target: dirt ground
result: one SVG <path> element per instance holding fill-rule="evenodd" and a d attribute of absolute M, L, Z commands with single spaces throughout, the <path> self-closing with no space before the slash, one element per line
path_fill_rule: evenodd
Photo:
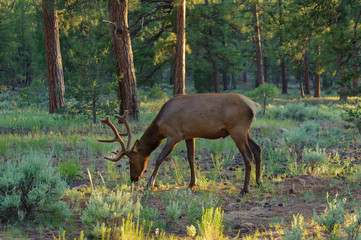
<path fill-rule="evenodd" d="M 260 237 L 262 239 L 277 238 L 281 236 L 276 226 L 278 222 L 282 227 L 289 227 L 294 215 L 302 214 L 305 220 L 308 224 L 307 232 L 310 237 L 321 230 L 311 222 L 315 210 L 319 214 L 325 210 L 327 193 L 332 197 L 338 194 L 342 197 L 348 197 L 353 199 L 353 201 L 361 203 L 361 184 L 354 185 L 350 184 L 344 176 L 335 177 L 331 177 L 319 175 L 299 175 L 301 176 L 290 177 L 279 179 L 268 179 L 268 181 L 274 188 L 276 192 L 269 194 L 259 194 L 259 190 L 255 186 L 251 186 L 251 192 L 243 199 L 239 200 L 237 194 L 229 194 L 230 187 L 222 182 L 217 182 L 217 197 L 219 197 L 219 204 L 224 211 L 225 235 L 233 239 L 238 233 L 240 237 L 253 234 L 258 230 L 263 232 Z M 38 229 L 20 226 L 21 234 L 17 235 L 12 234 L 9 236 L 6 232 L 12 227 L 0 226 L 2 230 L 0 233 L 0 239 L 54 239 L 53 236 L 58 236 L 57 229 L 47 229 L 40 233 Z M 186 216 L 182 215 L 177 223 L 176 227 L 167 228 L 165 231 L 183 239 L 187 238 L 186 227 L 189 224 Z M 166 218 L 166 208 L 161 201 L 159 192 L 169 191 L 174 189 L 160 189 L 155 188 L 153 191 L 158 197 L 151 197 L 149 204 L 153 208 L 157 208 L 161 214 L 160 217 Z M 76 220 L 70 225 L 66 226 L 67 231 L 66 235 L 66 239 L 71 239 L 78 238 L 81 230 L 85 230 L 85 226 L 80 222 L 80 216 L 76 216 Z M 342 157 L 347 156 L 352 160 L 353 164 L 357 163 L 361 164 L 361 159 L 359 146 L 351 146 L 347 152 L 342 153 Z M 77 188 L 90 186 L 90 181 L 86 178 L 80 178 L 72 181 L 69 186 L 71 188 Z M 96 165 L 98 171 L 102 172 L 105 171 L 103 162 L 99 161 Z M 203 162 L 198 164 L 198 169 L 204 169 L 212 163 Z M 153 167 L 151 163 L 148 167 L 148 171 L 143 178 L 147 179 Z M 234 174 L 234 169 L 225 169 L 225 176 Z M 86 156 L 82 156 L 83 166 L 86 170 L 87 165 L 86 160 Z M 87 199 L 83 199 L 80 206 L 85 210 Z M 241 160 L 237 162 L 238 167 L 243 168 Z M 136 191 L 140 191 L 144 186 L 136 186 Z M 196 187 L 192 194 L 200 194 Z M 164 177 L 161 169 L 158 179 Z M 189 172 L 184 180 L 188 182 Z M 99 160 L 104 157 L 99 153 Z M 66 197 L 62 200 L 70 202 Z M 241 188 L 242 179 L 238 186 Z"/>

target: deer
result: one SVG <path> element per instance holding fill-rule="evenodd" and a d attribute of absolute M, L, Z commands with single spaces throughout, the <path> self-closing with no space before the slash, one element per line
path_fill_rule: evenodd
<path fill-rule="evenodd" d="M 126 133 L 119 133 L 114 125 L 110 120 L 108 116 L 100 121 L 111 128 L 115 135 L 113 139 L 97 141 L 105 143 L 119 142 L 122 150 L 113 152 L 115 158 L 105 157 L 106 160 L 117 162 L 125 156 L 129 157 L 130 175 L 131 182 L 138 182 L 145 170 L 151 154 L 160 144 L 165 139 L 167 139 L 162 151 L 156 159 L 154 170 L 145 188 L 153 188 L 159 169 L 166 158 L 179 142 L 184 140 L 186 144 L 188 161 L 190 168 L 191 179 L 189 184 L 189 188 L 194 189 L 196 182 L 195 157 L 195 138 L 215 139 L 222 138 L 229 136 L 233 139 L 244 160 L 245 166 L 245 175 L 244 186 L 240 193 L 240 197 L 250 192 L 250 180 L 252 165 L 252 157 L 254 157 L 256 165 L 256 179 L 257 185 L 261 185 L 261 147 L 255 143 L 250 134 L 250 127 L 256 113 L 257 109 L 260 105 L 243 95 L 236 93 L 200 93 L 202 94 L 184 95 L 176 95 L 164 104 L 159 112 L 140 138 L 131 147 L 132 135 L 127 119 L 128 115 L 127 109 L 122 116 L 116 114 L 115 118 L 124 123 L 126 129 Z M 128 136 L 127 147 L 121 136 Z"/>

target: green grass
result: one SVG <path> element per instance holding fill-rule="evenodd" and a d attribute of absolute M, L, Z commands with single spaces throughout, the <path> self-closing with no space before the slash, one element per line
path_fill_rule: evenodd
<path fill-rule="evenodd" d="M 215 226 L 222 220 L 226 227 L 218 230 L 219 237 L 228 235 L 233 223 L 225 222 L 221 216 L 214 213 L 218 207 L 233 207 L 225 211 L 225 217 L 231 211 L 239 210 L 235 198 L 243 186 L 244 176 L 243 161 L 236 146 L 230 137 L 214 140 L 196 139 L 197 190 L 193 192 L 186 188 L 190 179 L 190 174 L 185 143 L 179 143 L 161 167 L 156 183 L 159 187 L 152 191 L 143 191 L 141 187 L 145 185 L 153 169 L 154 160 L 161 150 L 162 145 L 151 155 L 146 172 L 138 184 L 132 185 L 129 180 L 128 161 L 113 163 L 103 160 L 103 155 L 110 155 L 112 151 L 120 148 L 119 143 L 109 144 L 98 143 L 97 139 L 109 139 L 114 136 L 109 127 L 77 120 L 68 120 L 58 115 L 50 115 L 44 110 L 28 109 L 20 109 L 13 104 L 13 109 L 0 110 L 0 168 L 4 162 L 24 156 L 31 152 L 51 156 L 54 167 L 64 179 L 84 181 L 89 178 L 86 172 L 90 170 L 95 190 L 85 186 L 78 189 L 68 189 L 65 193 L 70 209 L 78 218 L 69 220 L 70 225 L 81 218 L 86 222 L 81 229 L 66 229 L 66 235 L 80 236 L 82 230 L 86 236 L 96 235 L 101 239 L 114 234 L 121 236 L 128 234 L 134 234 L 141 238 L 155 237 L 158 228 L 157 239 L 174 239 L 175 228 L 182 231 L 182 235 L 197 238 L 202 237 L 209 230 L 202 230 L 202 215 L 213 209 L 212 218 L 209 213 L 206 218 Z M 345 129 L 340 115 L 345 105 L 337 104 L 331 97 L 320 100 L 323 105 L 317 104 L 317 99 L 305 99 L 301 105 L 296 100 L 278 99 L 269 106 L 269 113 L 264 116 L 257 115 L 250 130 L 252 137 L 262 148 L 264 184 L 257 189 L 254 185 L 255 176 L 254 167 L 251 175 L 252 179 L 251 193 L 241 200 L 241 204 L 251 201 L 263 208 L 266 202 L 276 205 L 282 202 L 285 207 L 293 203 L 289 196 L 282 193 L 289 191 L 284 184 L 287 178 L 308 174 L 338 180 L 333 184 L 338 186 L 340 176 L 350 182 L 349 189 L 343 188 L 341 193 L 350 197 L 349 205 L 355 202 L 353 191 L 361 188 L 360 164 L 354 161 L 361 146 L 361 139 L 357 129 Z M 130 126 L 134 133 L 133 142 L 139 138 L 154 118 L 163 101 L 148 100 L 141 103 L 140 122 L 130 121 Z M 310 189 L 299 195 L 307 203 L 325 203 L 326 201 Z M 325 149 L 326 161 L 322 151 L 322 161 L 314 166 L 313 171 L 309 171 L 309 164 L 315 161 L 306 155 L 317 151 L 317 147 Z M 133 217 L 126 217 L 139 197 L 141 212 L 133 213 Z M 18 238 L 21 233 L 4 229 L 1 236 L 11 236 Z M 115 195 L 111 192 L 121 192 L 130 197 L 127 203 Z M 285 216 L 276 219 L 281 219 L 280 228 L 284 228 L 291 216 Z M 261 232 L 249 235 L 249 239 L 256 239 Z M 59 230 L 59 239 L 66 239 L 64 232 Z M 316 127 L 308 133 L 305 129 L 308 125 Z M 125 203 L 115 211 L 116 203 Z M 340 229 L 340 236 L 346 236 L 345 230 Z M 116 226 L 120 231 L 109 233 Z M 48 231 L 40 226 L 36 226 L 41 231 Z M 312 131 L 317 128 L 316 136 Z M 287 104 L 290 110 L 284 110 Z M 103 212 L 108 217 L 102 218 Z"/>

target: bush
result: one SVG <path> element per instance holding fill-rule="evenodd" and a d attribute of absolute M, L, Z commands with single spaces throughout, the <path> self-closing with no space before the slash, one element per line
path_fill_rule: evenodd
<path fill-rule="evenodd" d="M 341 223 L 342 227 L 348 236 L 348 239 L 353 239 L 357 240 L 360 239 L 359 234 L 360 234 L 361 224 L 361 209 L 357 209 L 359 210 L 351 214 L 347 213 L 345 216 L 345 221 L 344 221 Z"/>
<path fill-rule="evenodd" d="M 180 206 L 178 201 L 172 201 L 171 204 L 166 207 L 167 216 L 172 224 L 176 222 L 178 220 L 182 213 Z"/>
<path fill-rule="evenodd" d="M 302 124 L 301 124 L 300 128 L 285 132 L 283 136 L 287 144 L 293 146 L 298 149 L 302 149 L 305 147 L 312 147 L 317 145 L 320 134 L 321 126 L 318 124 L 311 122 L 306 122 Z"/>
<path fill-rule="evenodd" d="M 87 207 L 84 211 L 81 217 L 81 221 L 87 226 L 90 234 L 96 237 L 100 237 L 99 235 L 99 231 L 95 231 L 103 226 L 107 229 L 115 226 L 120 226 L 123 218 L 129 214 L 134 214 L 134 216 L 139 217 L 139 214 L 142 207 L 140 203 L 139 199 L 135 202 L 132 197 L 132 193 L 124 192 L 122 190 L 96 189 L 92 194 L 89 200 Z"/>
<path fill-rule="evenodd" d="M 346 109 L 345 110 L 343 114 L 342 113 L 342 118 L 346 121 L 354 124 L 354 125 L 350 127 L 354 127 L 358 129 L 361 135 L 361 102 L 358 102 L 355 108 L 353 109 L 350 108 Z"/>
<path fill-rule="evenodd" d="M 305 239 L 305 233 L 306 223 L 304 223 L 304 217 L 301 215 L 297 214 L 296 217 L 294 214 L 293 217 L 293 221 L 291 224 L 291 230 L 285 229 L 284 231 L 285 235 L 284 239 L 287 240 L 300 240 Z"/>
<path fill-rule="evenodd" d="M 329 195 L 327 193 L 327 199 L 328 205 L 324 212 L 319 217 L 314 211 L 314 219 L 317 223 L 325 228 L 326 232 L 329 236 L 329 239 L 336 239 L 340 229 L 341 224 L 344 222 L 343 214 L 345 213 L 344 206 L 346 202 L 346 199 L 339 200 L 337 194 L 334 199 L 330 201 L 329 199 Z"/>
<path fill-rule="evenodd" d="M 273 84 L 265 83 L 255 89 L 251 91 L 246 92 L 245 95 L 253 99 L 263 100 L 263 115 L 265 114 L 267 102 L 267 99 L 271 99 L 276 97 L 279 95 L 279 91 L 277 87 Z"/>
<path fill-rule="evenodd" d="M 0 169 L 0 210 L 1 220 L 5 221 L 12 220 L 29 220 L 46 224 L 58 224 L 70 216 L 70 211 L 67 205 L 60 200 L 66 188 L 66 183 L 60 177 L 53 168 L 49 157 L 41 155 L 32 154 L 22 159 L 6 162 Z"/>
<path fill-rule="evenodd" d="M 69 159 L 68 160 L 62 161 L 62 162 L 58 164 L 57 169 L 58 173 L 68 181 L 69 181 L 77 177 L 81 177 L 83 170 L 81 163 L 79 160 Z"/>
<path fill-rule="evenodd" d="M 311 120 L 327 120 L 332 118 L 333 116 L 330 114 L 324 112 L 320 107 L 312 106 L 305 106 L 305 104 L 301 102 L 297 102 L 299 103 L 291 103 L 287 104 L 283 107 L 284 106 L 275 107 L 270 109 L 270 114 L 272 118 L 280 119 L 293 119 L 302 122 L 302 121 Z"/>
<path fill-rule="evenodd" d="M 200 223 L 198 220 L 198 223 L 199 233 L 201 237 L 200 239 L 208 240 L 219 239 L 225 239 L 223 235 L 223 211 L 219 208 L 213 209 L 213 206 L 212 208 L 203 210 L 202 219 Z"/>
<path fill-rule="evenodd" d="M 324 149 L 319 149 L 317 146 L 315 150 L 305 149 L 304 148 L 303 158 L 304 162 L 308 165 L 311 165 L 311 173 L 313 173 L 315 167 L 320 164 L 327 162 L 327 156 Z"/>

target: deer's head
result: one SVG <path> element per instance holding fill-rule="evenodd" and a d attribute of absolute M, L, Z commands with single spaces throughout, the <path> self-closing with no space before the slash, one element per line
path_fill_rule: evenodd
<path fill-rule="evenodd" d="M 116 156 L 112 158 L 106 157 L 104 159 L 111 161 L 116 162 L 120 160 L 123 156 L 127 156 L 129 158 L 130 174 L 130 178 L 132 182 L 139 182 L 140 178 L 146 167 L 147 157 L 142 152 L 139 148 L 139 141 L 137 140 L 131 149 L 130 146 L 132 138 L 132 134 L 130 130 L 129 123 L 127 122 L 128 112 L 126 110 L 123 116 L 117 115 L 113 115 L 122 122 L 123 122 L 126 128 L 127 132 L 125 133 L 119 133 L 114 124 L 110 120 L 108 115 L 105 119 L 99 121 L 107 125 L 111 128 L 115 135 L 114 139 L 104 140 L 97 140 L 100 142 L 110 143 L 115 142 L 119 142 L 122 148 L 120 151 L 112 152 Z M 126 148 L 124 141 L 120 136 L 128 136 L 128 141 Z"/>

